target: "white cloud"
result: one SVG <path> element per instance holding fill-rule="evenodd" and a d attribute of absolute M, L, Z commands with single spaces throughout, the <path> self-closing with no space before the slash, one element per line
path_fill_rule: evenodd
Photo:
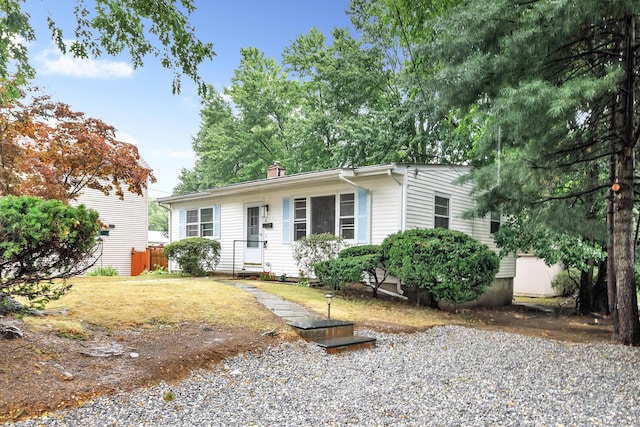
<path fill-rule="evenodd" d="M 53 74 L 83 78 L 100 79 L 114 79 L 131 77 L 134 70 L 132 66 L 125 62 L 99 59 L 82 59 L 74 58 L 71 54 L 64 55 L 58 50 L 54 48 L 42 51 L 35 59 L 41 64 L 37 71 L 49 74 Z"/>
<path fill-rule="evenodd" d="M 117 140 L 137 146 L 139 146 L 138 142 L 133 135 L 129 134 L 129 133 L 117 131 L 116 134 L 116 138 Z"/>
<path fill-rule="evenodd" d="M 172 158 L 183 158 L 190 159 L 195 158 L 195 154 L 193 150 L 189 149 L 189 150 L 178 151 L 174 150 L 169 150 L 168 152 L 168 156 Z"/>

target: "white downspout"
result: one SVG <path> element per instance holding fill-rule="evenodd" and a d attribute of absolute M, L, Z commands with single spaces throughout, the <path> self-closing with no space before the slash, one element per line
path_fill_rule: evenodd
<path fill-rule="evenodd" d="M 398 185 L 402 187 L 402 191 L 400 193 L 400 219 L 401 217 L 400 231 L 405 231 L 406 224 L 406 220 L 405 215 L 406 211 L 404 203 L 405 203 L 407 187 L 403 185 L 403 182 L 397 179 L 393 174 L 391 169 L 387 169 L 387 175 L 395 181 Z"/>
<path fill-rule="evenodd" d="M 342 172 L 340 172 L 339 177 L 340 180 L 354 187 L 362 190 L 368 192 L 366 193 L 371 194 L 371 192 L 369 189 L 365 188 L 358 184 L 348 179 L 344 176 Z"/>
<path fill-rule="evenodd" d="M 404 231 L 405 227 L 405 209 L 404 202 L 406 199 L 407 186 L 405 185 L 407 180 L 405 178 L 402 182 L 396 178 L 391 171 L 391 169 L 387 169 L 387 175 L 397 183 L 402 189 L 400 192 L 400 231 Z M 388 291 L 382 291 L 389 295 L 396 296 L 403 299 L 407 300 L 407 297 L 403 296 L 404 292 L 402 289 L 402 282 L 397 278 L 396 285 L 396 293 Z"/>
<path fill-rule="evenodd" d="M 400 181 L 396 178 L 393 175 L 391 169 L 388 169 L 387 172 L 388 176 L 392 178 L 398 185 L 402 185 L 401 181 Z"/>

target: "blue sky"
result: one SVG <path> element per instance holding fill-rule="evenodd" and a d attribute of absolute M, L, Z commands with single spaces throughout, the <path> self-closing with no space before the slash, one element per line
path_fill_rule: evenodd
<path fill-rule="evenodd" d="M 155 57 L 146 58 L 144 67 L 134 70 L 126 57 L 102 57 L 97 60 L 81 61 L 61 56 L 51 41 L 46 26 L 46 17 L 48 13 L 65 29 L 65 38 L 72 37 L 71 8 L 75 1 L 44 1 L 34 0 L 26 4 L 37 34 L 37 41 L 29 47 L 32 62 L 37 72 L 35 83 L 55 100 L 69 104 L 75 110 L 104 121 L 118 130 L 118 139 L 137 144 L 142 156 L 154 171 L 158 183 L 151 184 L 149 195 L 154 198 L 169 195 L 176 184 L 181 168 L 193 168 L 195 156 L 191 148 L 192 138 L 200 128 L 199 103 L 195 85 L 184 76 L 181 95 L 171 94 L 172 71 L 161 68 Z M 196 0 L 197 11 L 192 14 L 190 20 L 201 40 L 213 43 L 217 55 L 200 69 L 203 79 L 220 91 L 228 85 L 240 60 L 240 48 L 253 46 L 280 62 L 280 55 L 291 42 L 314 27 L 328 34 L 333 28 L 349 26 L 350 22 L 346 12 L 350 0 Z"/>

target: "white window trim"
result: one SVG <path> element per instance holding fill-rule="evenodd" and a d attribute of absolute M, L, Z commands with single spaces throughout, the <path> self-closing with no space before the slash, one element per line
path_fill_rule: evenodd
<path fill-rule="evenodd" d="M 358 235 L 358 212 L 359 202 L 357 192 L 352 192 L 347 191 L 343 192 L 325 194 L 321 194 L 310 196 L 291 196 L 291 218 L 290 222 L 291 232 L 291 240 L 296 242 L 296 230 L 295 225 L 304 222 L 301 220 L 296 220 L 295 215 L 296 208 L 295 205 L 297 200 L 305 199 L 306 208 L 304 223 L 306 225 L 305 236 L 311 236 L 311 211 L 312 207 L 311 200 L 313 198 L 334 196 L 335 209 L 334 228 L 334 234 L 339 236 L 340 230 L 340 220 L 343 218 L 353 218 L 354 223 L 353 238 L 344 240 L 348 242 L 356 242 Z M 340 213 L 341 196 L 345 194 L 353 194 L 354 211 L 352 216 L 341 216 Z"/>
<path fill-rule="evenodd" d="M 219 240 L 219 233 L 220 225 L 216 223 L 216 213 L 220 205 L 213 205 L 209 206 L 205 206 L 185 209 L 184 237 L 201 237 L 215 240 Z M 212 209 L 212 221 L 202 222 L 202 209 Z M 211 224 L 212 228 L 211 227 L 212 236 L 203 236 L 203 224 Z M 197 211 L 197 220 L 194 222 L 188 222 L 188 212 Z M 187 227 L 196 225 L 197 229 L 197 235 L 189 235 Z"/>
<path fill-rule="evenodd" d="M 433 198 L 433 227 L 436 228 L 436 218 L 446 218 L 447 222 L 447 229 L 451 229 L 452 224 L 451 223 L 451 208 L 452 204 L 451 195 L 443 193 L 435 192 Z M 440 215 L 436 213 L 436 197 L 442 198 L 447 200 L 447 216 Z"/>
<path fill-rule="evenodd" d="M 353 237 L 349 239 L 343 238 L 345 240 L 351 242 L 356 240 L 357 236 L 356 224 L 357 222 L 357 206 L 358 198 L 356 192 L 343 192 L 338 194 L 336 199 L 337 211 L 337 220 L 336 229 L 339 237 L 342 231 L 341 226 L 341 220 L 346 219 L 353 219 L 353 226 L 352 231 Z M 342 215 L 341 209 L 342 205 L 342 199 L 341 201 L 343 195 L 351 195 L 353 204 L 353 211 L 351 215 Z"/>

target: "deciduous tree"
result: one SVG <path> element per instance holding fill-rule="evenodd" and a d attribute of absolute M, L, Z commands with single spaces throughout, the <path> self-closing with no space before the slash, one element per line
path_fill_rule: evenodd
<path fill-rule="evenodd" d="M 27 98 L 15 100 L 5 100 L 0 106 L 0 195 L 30 195 L 65 201 L 77 199 L 83 188 L 94 188 L 108 195 L 112 192 L 123 199 L 125 191 L 141 195 L 148 181 L 155 182 L 151 169 L 144 164 L 135 145 L 116 140 L 115 129 L 98 119 L 87 117 L 82 113 L 73 111 L 67 104 L 51 101 L 48 96 L 39 95 L 32 98 L 30 103 L 26 103 Z"/>
<path fill-rule="evenodd" d="M 129 54 L 134 67 L 140 67 L 148 55 L 158 57 L 162 66 L 174 71 L 173 92 L 180 92 L 182 73 L 194 80 L 203 94 L 207 87 L 198 73 L 198 65 L 215 55 L 212 44 L 201 41 L 196 37 L 194 28 L 189 22 L 189 17 L 196 9 L 194 0 L 141 1 L 137 0 L 94 0 L 89 7 L 83 0 L 77 0 L 73 12 L 76 26 L 71 38 L 57 23 L 57 18 L 52 12 L 46 19 L 53 40 L 62 53 L 69 53 L 77 58 L 96 58 L 106 55 L 114 56 L 125 52 Z M 18 88 L 35 74 L 30 61 L 26 44 L 37 39 L 30 16 L 25 10 L 25 3 L 36 3 L 35 7 L 43 7 L 38 2 L 23 0 L 4 0 L 0 9 L 0 78 L 7 84 L 8 91 L 2 94 L 16 99 L 19 95 Z M 74 39 L 69 46 L 66 42 L 70 38 Z M 10 78 L 16 72 L 16 80 Z"/>

